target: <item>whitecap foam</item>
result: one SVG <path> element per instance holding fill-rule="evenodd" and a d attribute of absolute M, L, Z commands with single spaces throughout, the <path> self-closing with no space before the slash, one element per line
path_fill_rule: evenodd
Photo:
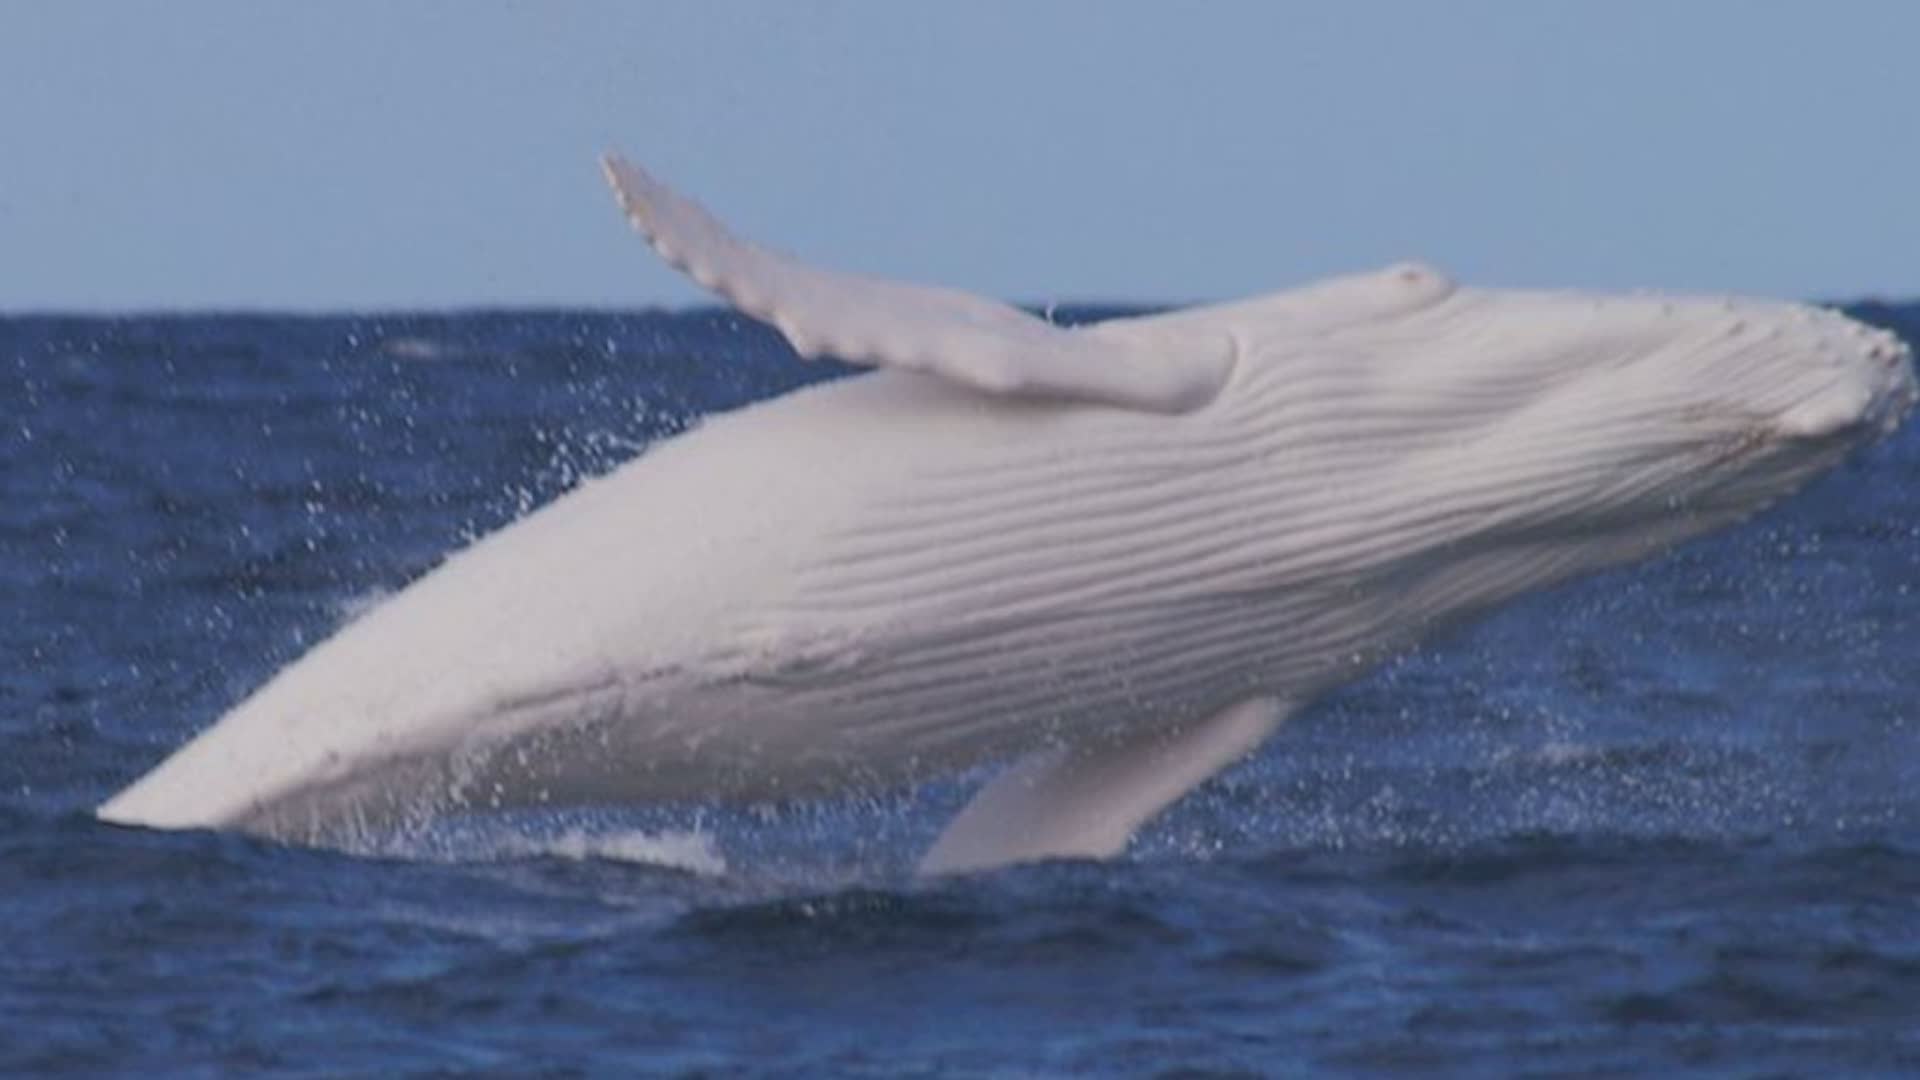
<path fill-rule="evenodd" d="M 644 864 L 682 870 L 702 876 L 718 877 L 727 873 L 727 864 L 708 833 L 680 830 L 664 830 L 656 832 L 634 829 L 599 832 L 573 827 L 549 837 L 525 837 L 522 855 L 540 855 L 579 860 L 601 860 Z"/>

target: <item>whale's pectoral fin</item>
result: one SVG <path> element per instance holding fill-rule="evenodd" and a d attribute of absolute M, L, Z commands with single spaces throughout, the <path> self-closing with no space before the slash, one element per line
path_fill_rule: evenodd
<path fill-rule="evenodd" d="M 957 290 L 882 280 L 808 267 L 738 239 L 696 203 L 682 197 L 624 159 L 608 155 L 602 165 L 625 213 L 664 260 L 750 315 L 774 325 L 803 357 L 831 355 L 853 363 L 920 371 L 997 395 L 1086 402 L 1159 413 L 1182 413 L 1208 404 L 1223 386 L 1233 365 L 1234 344 L 1228 335 L 1199 336 L 1175 350 L 1058 327 L 1008 305 Z"/>
<path fill-rule="evenodd" d="M 1259 698 L 1243 702 L 1183 729 L 1142 734 L 1126 741 L 1050 749 L 1021 760 L 986 785 L 945 830 L 919 864 L 922 875 L 964 872 L 1018 862 L 1060 857 L 1105 858 L 1119 853 L 1137 827 L 1211 776 L 1251 751 L 1276 729 L 1288 711 L 1275 699 Z"/>

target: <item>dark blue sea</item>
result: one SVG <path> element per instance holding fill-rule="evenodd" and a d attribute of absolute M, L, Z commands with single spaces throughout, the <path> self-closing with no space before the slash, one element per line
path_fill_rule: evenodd
<path fill-rule="evenodd" d="M 1752 523 L 1645 564 L 1534 597 L 1399 661 L 1304 713 L 1262 752 L 1153 823 L 1119 861 L 1051 863 L 932 883 L 912 880 L 911 863 L 965 796 L 964 783 L 808 805 L 594 809 L 548 818 L 472 820 L 414 848 L 352 855 L 205 832 L 167 833 L 97 824 L 90 812 L 303 650 L 461 546 L 709 415 L 847 370 L 799 363 L 764 329 L 720 313 L 476 312 L 417 316 L 0 317 L 0 1074 L 303 1075 L 1604 1075 L 1852 1076 L 1920 1073 L 1920 421 Z M 1865 305 L 1858 315 L 1920 338 L 1920 306 Z"/>

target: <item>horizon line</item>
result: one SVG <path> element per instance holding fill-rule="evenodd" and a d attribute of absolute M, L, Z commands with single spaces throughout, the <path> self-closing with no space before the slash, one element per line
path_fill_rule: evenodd
<path fill-rule="evenodd" d="M 473 303 L 326 307 L 322 306 L 251 304 L 192 306 L 58 307 L 0 308 L 0 320 L 76 319 L 83 320 L 198 318 L 235 318 L 450 317 L 580 314 L 591 315 L 686 315 L 729 314 L 757 322 L 763 321 L 724 302 L 611 304 L 594 302 L 572 303 L 541 301 L 479 302 Z M 1217 300 L 1081 299 L 1008 303 L 1021 310 L 1041 316 L 1048 310 L 1085 310 L 1174 311 L 1251 298 L 1242 297 Z M 1844 298 L 1788 298 L 1796 302 L 1835 308 L 1920 306 L 1920 291 L 1907 296 L 1873 293 Z"/>

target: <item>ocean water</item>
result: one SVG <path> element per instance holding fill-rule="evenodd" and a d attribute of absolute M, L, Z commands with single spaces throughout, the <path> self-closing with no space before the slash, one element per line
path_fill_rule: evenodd
<path fill-rule="evenodd" d="M 1367 1075 L 1402 1071 L 1508 1075 L 1892 1075 L 1920 1069 L 1920 422 L 1757 520 L 1658 560 L 1531 598 L 1396 662 L 1299 716 L 1264 750 L 1155 821 L 1119 861 L 1049 863 L 935 883 L 912 881 L 907 868 L 965 796 L 965 782 L 824 803 L 752 807 L 656 807 L 463 822 L 394 850 L 347 855 L 206 832 L 165 833 L 97 824 L 89 812 L 304 649 L 476 537 L 712 413 L 846 370 L 796 363 L 765 329 L 722 313 L 480 313 L 371 317 L 0 318 L 0 1074 L 633 1075 Z M 1855 313 L 1920 338 L 1920 306 L 1867 305 Z"/>

